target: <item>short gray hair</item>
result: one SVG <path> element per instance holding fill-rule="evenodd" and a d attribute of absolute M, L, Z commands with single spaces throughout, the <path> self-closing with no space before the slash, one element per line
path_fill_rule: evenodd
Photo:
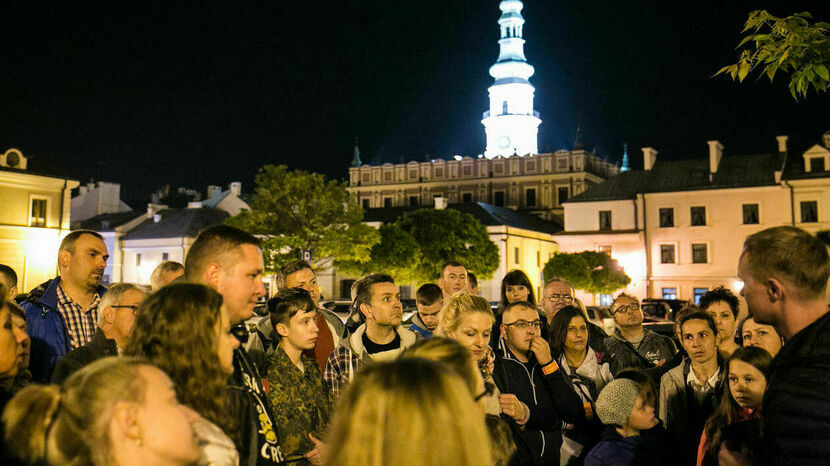
<path fill-rule="evenodd" d="M 145 291 L 136 285 L 131 283 L 118 283 L 110 286 L 107 291 L 101 298 L 98 307 L 98 317 L 97 324 L 99 328 L 104 321 L 104 309 L 118 303 L 125 292 L 132 290 L 138 291 L 146 295 Z"/>
<path fill-rule="evenodd" d="M 164 273 L 180 271 L 184 271 L 184 267 L 181 263 L 173 261 L 163 261 L 157 265 L 151 274 L 150 279 L 152 290 L 155 291 L 162 287 L 161 279 Z"/>

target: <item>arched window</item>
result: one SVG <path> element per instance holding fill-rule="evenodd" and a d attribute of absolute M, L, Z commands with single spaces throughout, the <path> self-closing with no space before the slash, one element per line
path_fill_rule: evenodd
<path fill-rule="evenodd" d="M 503 101 L 502 108 L 502 114 L 506 115 L 507 113 L 508 115 L 508 105 L 507 101 Z"/>

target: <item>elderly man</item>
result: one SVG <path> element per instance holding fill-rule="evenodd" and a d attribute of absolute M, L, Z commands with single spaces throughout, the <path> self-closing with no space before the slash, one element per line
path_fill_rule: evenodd
<path fill-rule="evenodd" d="M 551 323 L 553 318 L 559 310 L 566 306 L 575 305 L 574 289 L 570 282 L 562 278 L 554 278 L 547 280 L 543 288 L 543 292 L 540 303 L 545 315 L 547 324 Z M 586 321 L 588 329 L 588 345 L 596 352 L 603 353 L 606 351 L 605 340 L 608 336 L 601 327 L 589 321 L 586 315 Z"/>
<path fill-rule="evenodd" d="M 52 377 L 52 383 L 60 384 L 73 373 L 85 366 L 105 357 L 118 355 L 125 346 L 131 333 L 139 306 L 146 296 L 141 289 L 131 283 L 120 283 L 111 286 L 101 298 L 97 330 L 91 341 L 85 345 L 71 351 L 58 363 Z"/>
<path fill-rule="evenodd" d="M 151 287 L 154 292 L 178 279 L 184 275 L 184 267 L 181 263 L 173 261 L 162 261 L 153 271 L 150 277 Z"/>
<path fill-rule="evenodd" d="M 100 284 L 109 255 L 102 236 L 96 232 L 88 230 L 77 230 L 68 234 L 61 242 L 58 253 L 59 276 L 42 284 L 31 291 L 21 306 L 26 313 L 31 341 L 30 368 L 34 382 L 48 383 L 58 361 L 73 349 L 81 347 L 92 340 L 97 326 L 99 302 L 106 289 Z"/>
<path fill-rule="evenodd" d="M 756 453 L 757 457 L 771 464 L 826 464 L 830 455 L 830 315 L 825 297 L 830 270 L 830 258 L 826 244 L 816 237 L 798 228 L 783 226 L 763 230 L 746 238 L 739 261 L 738 277 L 745 283 L 741 293 L 745 298 L 750 312 L 756 322 L 773 326 L 786 341 L 770 366 L 767 386 L 762 403 L 762 439 L 763 451 Z"/>

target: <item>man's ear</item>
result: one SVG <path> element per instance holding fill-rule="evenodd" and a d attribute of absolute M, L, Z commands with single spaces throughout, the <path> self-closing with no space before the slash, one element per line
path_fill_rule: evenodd
<path fill-rule="evenodd" d="M 287 337 L 289 332 L 288 333 L 288 328 L 285 324 L 280 322 L 276 324 L 275 329 L 280 336 L 283 337 Z"/>
<path fill-rule="evenodd" d="M 71 253 L 66 250 L 59 250 L 58 257 L 58 263 L 61 268 L 68 268 L 70 264 L 71 260 Z"/>
<path fill-rule="evenodd" d="M 108 306 L 102 310 L 103 316 L 104 321 L 110 324 L 114 323 L 115 310 L 112 306 Z"/>
<path fill-rule="evenodd" d="M 766 291 L 768 299 L 773 303 L 779 302 L 784 298 L 785 294 L 785 289 L 783 283 L 779 280 L 775 278 L 768 278 L 766 285 Z"/>
<path fill-rule="evenodd" d="M 360 312 L 363 314 L 364 318 L 368 319 L 371 314 L 371 307 L 370 305 L 365 303 L 361 303 L 359 307 Z"/>
<path fill-rule="evenodd" d="M 204 276 L 204 283 L 212 288 L 217 289 L 221 277 L 222 267 L 217 263 L 212 262 L 207 265 L 205 269 Z"/>

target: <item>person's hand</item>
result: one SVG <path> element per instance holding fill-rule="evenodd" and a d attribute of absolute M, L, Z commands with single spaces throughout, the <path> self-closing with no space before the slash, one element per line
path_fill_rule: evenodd
<path fill-rule="evenodd" d="M 328 452 L 328 446 L 322 441 L 318 439 L 311 434 L 309 434 L 310 440 L 314 443 L 315 447 L 310 451 L 304 455 L 306 459 L 315 465 L 322 465 L 326 456 Z"/>
<path fill-rule="evenodd" d="M 662 359 L 658 361 L 655 364 L 656 367 L 659 367 L 665 364 L 666 363 L 666 359 Z"/>
<path fill-rule="evenodd" d="M 524 424 L 529 416 L 529 409 L 513 394 L 499 394 L 499 401 L 501 412 L 514 419 L 517 423 Z"/>
<path fill-rule="evenodd" d="M 551 362 L 552 360 L 549 344 L 545 339 L 540 336 L 534 336 L 531 341 L 530 348 L 531 352 L 533 352 L 538 363 L 543 366 Z"/>

